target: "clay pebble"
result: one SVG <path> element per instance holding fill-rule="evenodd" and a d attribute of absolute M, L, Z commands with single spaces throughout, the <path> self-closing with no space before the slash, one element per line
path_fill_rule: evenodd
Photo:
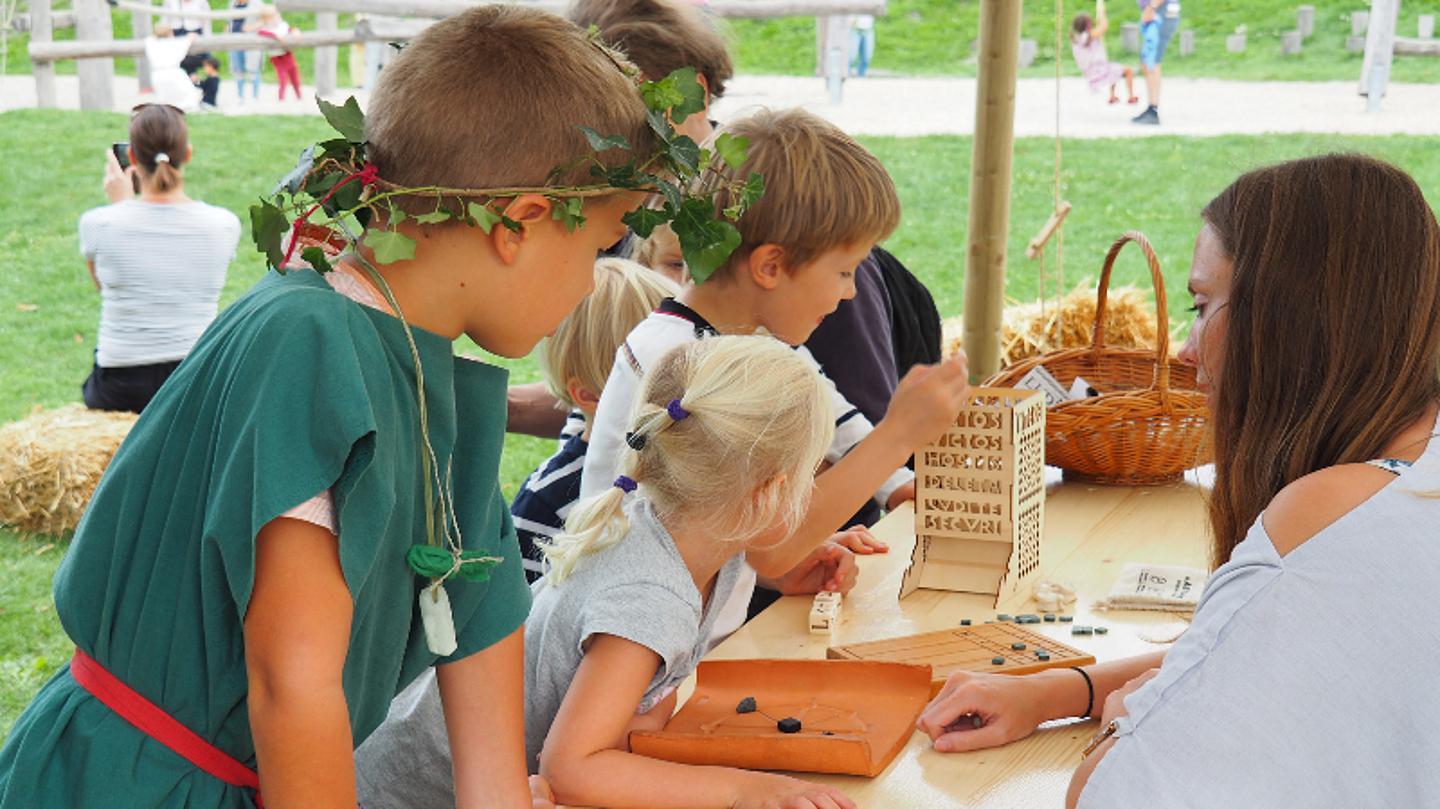
<path fill-rule="evenodd" d="M 757 711 L 757 704 L 756 699 L 752 696 L 747 696 L 738 703 L 735 710 L 739 714 L 745 714 L 752 713 Z"/>
<path fill-rule="evenodd" d="M 1052 613 L 1048 613 L 1043 616 L 1043 622 L 1052 622 L 1052 623 L 1056 621 L 1056 616 Z"/>
<path fill-rule="evenodd" d="M 1021 651 L 1026 649 L 1026 643 L 1016 642 L 1011 645 L 1012 650 Z"/>
<path fill-rule="evenodd" d="M 777 728 L 781 733 L 790 734 L 798 733 L 802 727 L 800 720 L 794 717 L 787 717 L 777 722 Z"/>
<path fill-rule="evenodd" d="M 1092 627 L 1083 625 L 1074 625 L 1071 631 L 1073 635 L 1092 635 L 1093 631 Z"/>
<path fill-rule="evenodd" d="M 1108 633 L 1108 628 L 1103 626 L 1097 626 L 1093 628 L 1094 634 L 1103 635 Z"/>
<path fill-rule="evenodd" d="M 960 620 L 960 626 L 972 626 L 972 620 L 967 618 Z"/>
<path fill-rule="evenodd" d="M 1058 619 L 1060 622 L 1069 623 L 1074 620 L 1074 616 L 1068 615 L 1061 615 Z"/>
<path fill-rule="evenodd" d="M 1006 659 L 1002 657 L 994 657 L 991 661 L 992 665 L 1003 665 Z"/>

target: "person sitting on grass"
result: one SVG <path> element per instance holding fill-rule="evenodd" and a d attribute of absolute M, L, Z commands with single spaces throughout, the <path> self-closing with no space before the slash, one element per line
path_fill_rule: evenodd
<path fill-rule="evenodd" d="M 185 194 L 185 168 L 193 157 L 186 120 L 179 108 L 149 103 L 135 109 L 129 125 L 128 167 L 122 170 L 112 150 L 106 149 L 105 191 L 112 204 L 85 212 L 79 223 L 80 249 L 101 300 L 93 370 L 81 387 L 85 406 L 100 410 L 143 412 L 216 316 L 229 265 L 235 258 L 241 227 L 238 218 L 230 211 L 192 199 Z M 138 198 L 131 182 L 139 183 Z"/>
<path fill-rule="evenodd" d="M 1204 208 L 1189 278 L 1196 319 L 1179 359 L 1195 366 L 1214 424 L 1215 478 L 1209 511 L 1215 565 L 1189 628 L 1169 651 L 1086 667 L 1024 676 L 954 674 L 919 720 L 938 750 L 973 750 L 1025 737 L 1042 721 L 1104 709 L 1092 750 L 1074 775 L 1067 802 L 1070 807 L 1439 806 L 1440 704 L 1434 697 L 1433 673 L 1440 664 L 1432 591 L 1440 559 L 1440 304 L 1440 226 L 1416 181 L 1391 165 L 1357 155 L 1327 155 L 1266 167 L 1243 175 Z M 980 716 L 983 727 L 958 721 L 961 716 Z"/>
<path fill-rule="evenodd" d="M 354 749 L 380 725 L 394 696 L 427 669 L 435 669 L 457 758 L 441 777 L 453 778 L 457 807 L 532 805 L 524 758 L 524 622 L 531 600 L 497 478 L 503 436 L 505 371 L 455 357 L 452 344 L 462 333 L 496 356 L 523 357 L 576 306 L 593 285 L 595 255 L 626 230 L 620 218 L 643 203 L 643 193 L 619 189 L 583 200 L 584 224 L 554 217 L 557 198 L 541 191 L 478 200 L 515 224 L 486 230 L 460 221 L 417 222 L 454 198 L 437 199 L 429 187 L 567 189 L 595 182 L 579 156 L 594 155 L 577 124 L 625 137 L 640 159 L 659 148 L 649 111 L 622 61 L 562 18 L 514 5 L 470 7 L 425 29 L 384 72 L 365 112 L 363 182 L 385 183 L 405 217 L 371 209 L 370 231 L 323 276 L 292 264 L 285 274 L 271 272 L 213 323 L 125 441 L 104 476 L 58 572 L 54 588 L 57 617 L 79 650 L 39 692 L 0 748 L 0 809 L 230 807 L 284 807 L 356 807 Z M 380 234 L 410 239 L 414 256 L 380 264 Z M 482 577 L 449 574 L 480 563 Z"/>
<path fill-rule="evenodd" d="M 1134 74 L 1133 69 L 1109 62 L 1103 38 L 1110 27 L 1103 0 L 1097 0 L 1095 18 L 1082 12 L 1073 19 L 1071 37 L 1072 53 L 1079 68 L 1089 84 L 1092 93 L 1108 87 L 1109 91 L 1108 104 L 1118 104 L 1117 86 L 1122 77 L 1126 85 L 1127 104 L 1137 104 L 1139 99 L 1134 92 Z"/>
<path fill-rule="evenodd" d="M 682 288 L 678 298 L 666 301 L 629 334 L 617 355 L 597 408 L 582 478 L 582 497 L 604 492 L 625 456 L 630 411 L 645 372 L 673 347 L 720 334 L 766 333 L 790 346 L 801 346 L 820 323 L 842 301 L 855 295 L 855 268 L 899 222 L 899 203 L 892 181 L 877 159 L 837 127 L 801 110 L 759 112 L 725 129 L 731 135 L 748 139 L 750 153 L 742 171 L 718 162 L 717 177 L 733 180 L 755 171 L 765 178 L 766 192 L 737 224 L 742 241 L 729 260 L 702 283 Z M 717 642 L 737 629 L 746 618 L 758 571 L 771 589 L 785 594 L 815 593 L 838 566 L 849 563 L 845 549 L 864 553 L 885 547 L 863 533 L 843 532 L 827 543 L 867 499 L 889 509 L 914 498 L 914 476 L 903 466 L 914 450 L 937 436 L 951 423 L 969 389 L 963 355 L 948 363 L 916 368 L 901 381 L 885 418 L 876 426 L 831 386 L 830 390 L 836 432 L 809 512 L 787 540 L 746 557 L 750 565 L 713 630 Z M 716 196 L 717 211 L 730 202 L 728 190 Z M 808 350 L 796 349 L 812 363 Z"/>
<path fill-rule="evenodd" d="M 542 344 L 541 364 L 549 390 L 571 413 L 569 424 L 579 423 L 579 431 L 561 436 L 561 447 L 525 479 L 510 507 L 520 545 L 527 578 L 532 582 L 543 573 L 541 546 L 562 530 L 566 517 L 579 497 L 582 467 L 590 436 L 590 423 L 615 356 L 626 335 L 663 300 L 678 293 L 679 287 L 664 276 L 634 262 L 616 258 L 602 258 L 595 263 L 595 288 Z"/>
<path fill-rule="evenodd" d="M 727 336 L 679 345 L 658 360 L 647 376 L 626 427 L 638 440 L 625 451 L 619 474 L 605 491 L 576 505 L 563 532 L 544 548 L 551 567 L 532 588 L 536 602 L 526 624 L 526 762 L 553 787 L 558 803 L 579 806 L 854 809 L 840 791 L 779 774 L 665 762 L 630 753 L 629 732 L 662 728 L 675 709 L 677 687 L 692 673 L 708 649 L 709 629 L 739 578 L 746 554 L 770 544 L 773 526 L 795 526 L 804 518 L 816 470 L 832 435 L 826 382 L 796 352 L 766 336 Z M 386 722 L 358 753 L 366 809 L 438 809 L 455 805 L 446 773 L 445 720 L 432 678 L 424 678 L 398 697 Z"/>

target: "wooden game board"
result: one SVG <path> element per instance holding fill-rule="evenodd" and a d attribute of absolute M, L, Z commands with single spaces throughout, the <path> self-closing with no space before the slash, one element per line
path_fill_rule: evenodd
<path fill-rule="evenodd" d="M 932 692 L 937 692 L 951 672 L 960 671 L 1011 674 L 1026 674 L 1052 668 L 1086 665 L 1097 662 L 1092 655 L 1012 623 L 996 622 L 869 642 L 831 647 L 826 654 L 831 659 L 868 660 L 930 665 L 933 671 Z M 1050 655 L 1049 661 L 1040 661 L 1037 650 L 1043 650 Z M 1013 650 L 1012 643 L 1025 643 L 1025 650 Z M 996 665 L 992 661 L 996 657 L 1004 657 L 1004 664 Z M 1070 624 L 1055 624 L 1069 628 Z"/>
<path fill-rule="evenodd" d="M 635 731 L 628 737 L 633 753 L 688 764 L 874 776 L 882 772 L 913 734 L 918 716 L 929 699 L 931 675 L 929 666 L 870 661 L 838 660 L 721 660 L 700 662 L 694 694 L 660 731 Z M 798 719 L 802 726 L 796 732 L 782 733 L 777 725 L 781 719 Z M 736 710 L 743 701 L 752 701 L 750 711 Z"/>

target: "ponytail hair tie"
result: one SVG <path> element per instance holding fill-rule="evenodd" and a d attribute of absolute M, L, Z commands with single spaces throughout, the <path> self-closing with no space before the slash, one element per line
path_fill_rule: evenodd
<path fill-rule="evenodd" d="M 647 437 L 645 434 L 632 431 L 626 433 L 625 442 L 632 450 L 639 451 L 643 450 L 647 442 Z"/>
<path fill-rule="evenodd" d="M 681 402 L 679 398 L 670 400 L 666 408 L 667 413 L 673 421 L 680 421 L 690 416 L 690 412 L 681 405 Z"/>
<path fill-rule="evenodd" d="M 634 492 L 638 486 L 637 482 L 628 476 L 620 475 L 614 481 L 613 486 L 621 490 L 626 494 Z"/>
<path fill-rule="evenodd" d="M 155 163 L 165 163 L 169 164 L 171 160 L 168 154 L 164 152 L 159 152 L 154 156 Z"/>

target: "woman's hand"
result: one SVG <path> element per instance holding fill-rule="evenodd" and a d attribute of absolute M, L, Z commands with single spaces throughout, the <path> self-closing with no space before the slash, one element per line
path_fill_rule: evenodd
<path fill-rule="evenodd" d="M 1147 683 L 1159 673 L 1160 668 L 1153 668 L 1130 680 L 1122 687 L 1114 691 L 1106 698 L 1101 719 L 1101 727 L 1104 727 L 1117 718 L 1128 715 L 1124 702 L 1126 697 Z"/>
<path fill-rule="evenodd" d="M 888 552 L 888 545 L 874 536 L 866 525 L 860 524 L 851 527 L 833 535 L 828 541 L 841 546 L 858 555 L 869 555 Z"/>
<path fill-rule="evenodd" d="M 743 792 L 739 800 L 733 805 L 733 809 L 855 809 L 856 805 L 839 790 L 788 776 L 757 774 L 762 776 Z"/>
<path fill-rule="evenodd" d="M 134 197 L 134 183 L 133 176 L 136 170 L 133 165 L 125 168 L 121 167 L 112 149 L 108 148 L 105 150 L 106 164 L 103 182 L 104 191 L 113 204 Z"/>
<path fill-rule="evenodd" d="M 1047 718 L 1042 708 L 1046 683 L 1041 675 L 1016 676 L 965 672 L 956 672 L 950 676 L 942 690 L 922 712 L 916 727 L 931 737 L 934 749 L 940 752 L 959 752 L 999 746 L 1027 737 Z M 975 727 L 975 716 L 982 723 Z"/>

